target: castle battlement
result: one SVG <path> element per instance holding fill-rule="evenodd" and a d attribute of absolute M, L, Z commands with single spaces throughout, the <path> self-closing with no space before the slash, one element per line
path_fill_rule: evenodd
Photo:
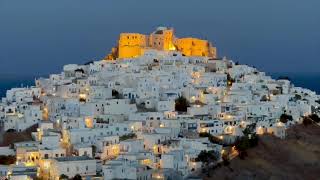
<path fill-rule="evenodd" d="M 116 47 L 112 48 L 112 52 L 105 58 L 109 60 L 128 58 L 134 58 L 143 55 L 146 49 L 153 49 L 165 51 L 177 51 L 181 52 L 184 56 L 203 56 L 215 58 L 217 57 L 216 48 L 209 41 L 201 39 L 191 37 L 181 38 L 177 38 L 174 33 L 174 29 L 165 27 L 159 27 L 149 35 L 146 35 L 138 33 L 121 33 L 119 37 L 118 43 Z"/>

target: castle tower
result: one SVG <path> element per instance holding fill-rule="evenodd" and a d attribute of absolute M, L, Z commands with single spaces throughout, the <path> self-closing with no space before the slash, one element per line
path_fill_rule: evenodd
<path fill-rule="evenodd" d="M 120 36 L 118 43 L 118 58 L 132 58 L 137 57 L 143 54 L 145 47 L 146 49 L 147 43 L 147 39 L 146 35 L 141 34 L 137 33 L 121 33 Z"/>
<path fill-rule="evenodd" d="M 172 28 L 162 27 L 158 27 L 157 30 L 150 34 L 149 41 L 149 47 L 153 48 L 154 49 L 167 51 L 171 50 L 175 50 L 174 43 L 173 43 L 175 39 L 174 33 L 174 29 Z"/>

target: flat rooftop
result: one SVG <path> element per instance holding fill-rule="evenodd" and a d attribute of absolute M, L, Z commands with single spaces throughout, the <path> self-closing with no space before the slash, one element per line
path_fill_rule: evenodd
<path fill-rule="evenodd" d="M 70 156 L 66 157 L 62 157 L 56 158 L 54 159 L 60 162 L 69 161 L 79 161 L 90 160 L 94 160 L 94 159 L 87 156 Z"/>

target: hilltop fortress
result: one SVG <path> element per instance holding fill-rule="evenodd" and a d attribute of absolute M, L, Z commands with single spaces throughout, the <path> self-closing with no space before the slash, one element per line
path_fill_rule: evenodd
<path fill-rule="evenodd" d="M 178 39 L 174 36 L 173 29 L 159 28 L 150 35 L 125 33 L 120 35 L 119 44 L 108 57 L 117 61 L 105 60 L 91 61 L 84 64 L 66 64 L 60 73 L 52 74 L 46 77 L 36 79 L 34 87 L 14 88 L 6 92 L 6 97 L 0 98 L 0 123 L 2 130 L 6 131 L 0 140 L 0 155 L 10 163 L 0 165 L 0 179 L 33 179 L 54 180 L 74 178 L 108 180 L 118 179 L 141 180 L 193 180 L 195 173 L 205 171 L 210 164 L 222 163 L 239 155 L 258 142 L 258 137 L 266 134 L 275 136 L 282 139 L 286 139 L 286 129 L 296 124 L 311 124 L 320 118 L 320 96 L 310 90 L 295 86 L 287 79 L 274 79 L 253 67 L 238 63 L 226 58 L 215 58 L 216 50 L 208 41 L 191 38 Z M 26 138 L 28 132 L 28 139 L 17 142 L 20 137 Z"/>
<path fill-rule="evenodd" d="M 177 51 L 181 52 L 185 56 L 199 56 L 215 58 L 217 57 L 216 48 L 209 41 L 196 38 L 189 37 L 183 38 L 177 38 L 174 33 L 174 29 L 165 27 L 159 27 L 149 35 L 146 35 L 138 33 L 121 33 L 118 41 L 118 45 L 112 49 L 111 53 L 107 55 L 106 59 L 113 60 L 119 58 L 134 58 L 143 55 L 146 49 L 153 49 L 165 51 Z"/>

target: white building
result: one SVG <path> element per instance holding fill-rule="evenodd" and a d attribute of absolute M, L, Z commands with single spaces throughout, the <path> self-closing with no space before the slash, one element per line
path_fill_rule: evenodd
<path fill-rule="evenodd" d="M 86 177 L 88 177 L 96 175 L 96 160 L 93 159 L 86 156 L 76 156 L 72 157 L 64 157 L 56 158 L 52 159 L 48 168 L 50 169 L 50 176 L 54 179 L 59 179 L 59 177 L 63 174 L 71 178 L 78 174 L 85 178 Z"/>

